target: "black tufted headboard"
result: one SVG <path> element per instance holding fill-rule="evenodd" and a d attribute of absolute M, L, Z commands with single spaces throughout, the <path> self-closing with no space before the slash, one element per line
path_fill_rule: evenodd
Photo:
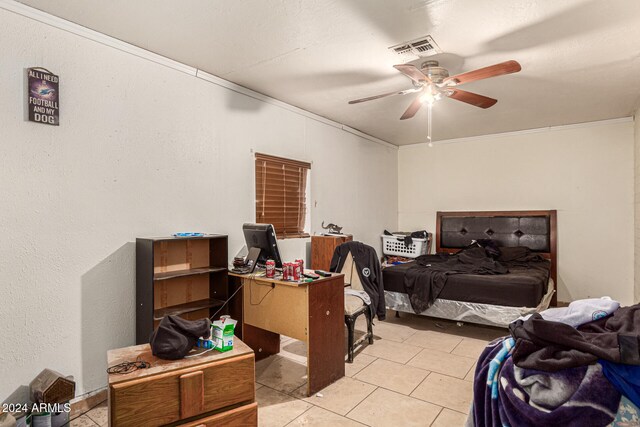
<path fill-rule="evenodd" d="M 436 252 L 455 252 L 469 245 L 472 240 L 483 239 L 491 239 L 497 241 L 500 246 L 526 246 L 543 256 L 551 261 L 551 277 L 557 286 L 557 210 L 540 210 L 538 211 L 494 211 L 472 212 L 437 212 L 436 225 Z M 551 304 L 556 306 L 555 293 Z"/>

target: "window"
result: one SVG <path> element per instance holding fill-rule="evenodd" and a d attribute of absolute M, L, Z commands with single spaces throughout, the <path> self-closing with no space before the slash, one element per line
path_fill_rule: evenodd
<path fill-rule="evenodd" d="M 255 169 L 256 195 L 256 222 L 273 224 L 277 235 L 281 238 L 308 237 L 309 235 L 305 230 L 307 219 L 307 190 L 308 172 L 311 167 L 310 163 L 303 162 L 262 154 L 256 152 Z"/>

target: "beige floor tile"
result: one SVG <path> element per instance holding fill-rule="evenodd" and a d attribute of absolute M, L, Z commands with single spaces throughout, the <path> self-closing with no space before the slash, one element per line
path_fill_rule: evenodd
<path fill-rule="evenodd" d="M 278 355 L 273 355 L 255 362 L 255 374 L 257 379 L 267 368 L 273 364 L 278 360 L 282 358 Z"/>
<path fill-rule="evenodd" d="M 404 343 L 445 352 L 450 352 L 461 343 L 462 338 L 457 336 L 435 331 L 418 331 L 407 339 Z"/>
<path fill-rule="evenodd" d="M 429 426 L 437 416 L 441 409 L 440 407 L 429 403 L 387 390 L 379 389 L 376 390 L 353 410 L 347 414 L 348 417 L 372 427 L 385 426 L 401 426 L 405 427 L 418 426 L 422 427 Z"/>
<path fill-rule="evenodd" d="M 256 400 L 258 404 L 258 422 L 261 427 L 279 427 L 285 425 L 313 406 L 308 403 L 272 389 L 268 387 L 263 387 L 256 391 Z"/>
<path fill-rule="evenodd" d="M 302 341 L 297 340 L 293 339 L 289 339 L 289 340 L 281 344 L 281 352 L 283 351 L 301 356 L 306 357 L 307 353 L 306 344 Z"/>
<path fill-rule="evenodd" d="M 384 321 L 374 320 L 373 331 L 375 337 L 398 342 L 402 342 L 412 335 L 417 331 L 409 325 L 388 322 L 387 320 Z M 366 332 L 366 318 L 361 321 L 359 317 L 356 323 L 356 330 Z"/>
<path fill-rule="evenodd" d="M 108 423 L 108 404 L 106 400 L 100 404 L 86 413 L 87 416 L 93 421 L 100 426 L 106 426 Z"/>
<path fill-rule="evenodd" d="M 385 322 L 387 321 L 377 321 L 373 328 L 374 337 L 379 337 L 385 340 L 400 342 L 404 342 L 404 341 L 417 332 L 409 326 L 405 325 L 401 325 Z"/>
<path fill-rule="evenodd" d="M 334 427 L 364 427 L 363 425 L 355 421 L 318 407 L 313 407 L 287 425 L 290 426 L 300 426 L 323 427 L 329 426 Z"/>
<path fill-rule="evenodd" d="M 461 379 L 464 378 L 475 361 L 475 359 L 465 357 L 430 349 L 424 349 L 406 364 L 426 370 L 456 377 Z"/>
<path fill-rule="evenodd" d="M 307 348 L 305 343 L 301 341 L 293 339 L 288 340 L 288 341 L 281 345 L 280 353 L 277 354 L 280 356 L 292 360 L 298 363 L 306 366 L 307 356 Z"/>
<path fill-rule="evenodd" d="M 435 421 L 430 427 L 463 427 L 467 419 L 467 415 L 459 412 L 444 408 L 438 416 Z"/>
<path fill-rule="evenodd" d="M 491 340 L 495 338 L 504 336 L 509 334 L 508 329 L 468 323 L 463 323 L 462 326 L 458 326 L 458 322 L 444 319 L 432 318 L 416 315 L 412 313 L 401 313 L 399 318 L 395 318 L 395 311 L 388 310 L 385 322 L 398 323 L 396 324 L 408 325 L 417 330 L 429 330 L 461 337 L 466 337 L 487 340 Z"/>
<path fill-rule="evenodd" d="M 391 341 L 378 339 L 371 345 L 366 346 L 362 351 L 362 354 L 366 354 L 370 356 L 377 357 L 403 364 L 407 362 L 420 352 L 421 348 L 403 343 L 399 343 Z"/>
<path fill-rule="evenodd" d="M 255 383 L 255 390 L 257 390 L 262 387 L 263 387 L 263 385 L 258 383 Z"/>
<path fill-rule="evenodd" d="M 474 363 L 474 364 L 471 368 L 467 374 L 464 378 L 464 380 L 473 382 L 475 377 L 475 372 L 477 364 L 478 363 Z"/>
<path fill-rule="evenodd" d="M 407 395 L 411 393 L 429 373 L 428 371 L 413 367 L 382 359 L 377 359 L 353 377 L 356 379 Z"/>
<path fill-rule="evenodd" d="M 345 375 L 348 377 L 352 377 L 375 360 L 377 359 L 372 356 L 365 354 L 360 353 L 356 354 L 352 363 L 345 362 Z"/>
<path fill-rule="evenodd" d="M 289 393 L 298 388 L 306 382 L 306 367 L 302 364 L 280 356 L 276 355 L 260 361 L 256 363 L 256 381 L 259 383 L 285 393 Z"/>
<path fill-rule="evenodd" d="M 331 411 L 341 415 L 345 415 L 375 390 L 376 386 L 354 379 L 348 377 L 344 377 L 320 391 L 321 397 L 317 394 L 313 396 L 303 399 L 307 402 Z"/>
<path fill-rule="evenodd" d="M 472 358 L 477 359 L 484 350 L 489 341 L 471 338 L 465 338 L 450 352 L 453 354 L 464 356 Z"/>
<path fill-rule="evenodd" d="M 288 342 L 289 341 L 294 340 L 294 338 L 283 335 L 280 335 L 281 346 Z"/>
<path fill-rule="evenodd" d="M 460 412 L 467 414 L 469 410 L 473 395 L 473 384 L 470 382 L 433 372 L 411 393 L 411 396 Z"/>
<path fill-rule="evenodd" d="M 85 415 L 83 415 L 71 421 L 68 425 L 68 427 L 101 427 L 93 421 L 88 417 Z"/>

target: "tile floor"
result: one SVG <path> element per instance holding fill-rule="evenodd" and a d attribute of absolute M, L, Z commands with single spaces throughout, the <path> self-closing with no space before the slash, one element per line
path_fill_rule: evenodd
<path fill-rule="evenodd" d="M 67 426 L 74 427 L 108 427 L 108 412 L 107 401 L 105 401 L 100 404 L 81 416 L 71 421 Z"/>
<path fill-rule="evenodd" d="M 472 383 L 476 360 L 488 341 L 507 334 L 507 330 L 468 324 L 457 326 L 455 322 L 422 317 L 404 313 L 397 318 L 389 311 L 385 322 L 376 321 L 374 327 L 375 343 L 358 350 L 353 364 L 345 363 L 346 376 L 320 392 L 322 396 L 304 397 L 306 388 L 305 343 L 282 336 L 281 353 L 256 363 L 256 397 L 259 407 L 259 427 L 297 426 L 416 426 L 449 427 L 462 426 L 466 419 L 472 397 Z M 70 423 L 70 427 L 104 427 L 108 425 L 106 401 Z M 367 328 L 362 315 L 356 326 L 356 337 L 361 336 Z"/>
<path fill-rule="evenodd" d="M 260 427 L 293 426 L 413 426 L 453 427 L 464 425 L 472 398 L 472 383 L 476 360 L 488 341 L 507 334 L 508 330 L 469 324 L 457 326 L 455 322 L 428 318 L 403 313 L 397 318 L 389 311 L 385 322 L 376 321 L 374 327 L 375 343 L 359 350 L 352 364 L 346 363 L 346 376 L 322 391 L 320 396 L 306 397 L 305 344 L 283 336 L 280 353 L 256 363 L 256 396 L 259 407 L 259 423 Z M 362 316 L 356 326 L 358 338 L 367 329 Z"/>

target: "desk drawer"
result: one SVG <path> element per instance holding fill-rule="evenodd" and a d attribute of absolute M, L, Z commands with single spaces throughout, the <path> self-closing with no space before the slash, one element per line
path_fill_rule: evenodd
<path fill-rule="evenodd" d="M 257 426 L 257 403 L 253 403 L 243 406 L 221 413 L 185 424 L 180 425 L 180 427 L 219 427 L 223 426 L 228 427 L 242 427 Z"/>
<path fill-rule="evenodd" d="M 185 369 L 172 371 L 120 383 L 112 384 L 110 392 L 111 426 L 156 426 L 171 423 L 203 413 L 221 409 L 236 404 L 254 401 L 255 397 L 255 371 L 253 354 L 246 355 Z"/>

